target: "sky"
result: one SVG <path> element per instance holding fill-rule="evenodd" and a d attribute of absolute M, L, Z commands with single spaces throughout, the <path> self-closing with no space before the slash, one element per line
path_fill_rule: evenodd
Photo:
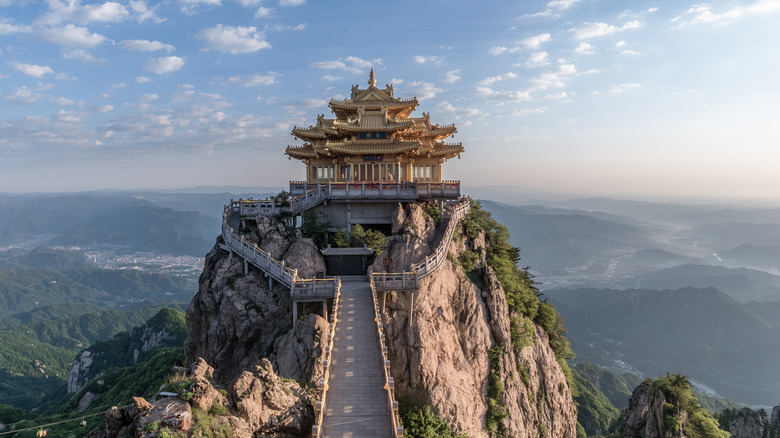
<path fill-rule="evenodd" d="M 282 154 L 286 146 L 300 144 L 290 134 L 292 127 L 314 124 L 319 113 L 332 117 L 327 101 L 347 98 L 354 83 L 365 89 L 372 66 L 379 86 L 392 83 L 397 97 L 419 99 L 416 117 L 429 112 L 434 123 L 457 125 L 454 141 L 464 143 L 463 157 L 446 162 L 444 176 L 470 186 L 518 186 L 537 191 L 605 196 L 654 196 L 780 198 L 780 0 L 715 1 L 711 2 L 568 0 L 467 2 L 463 1 L 161 0 L 0 0 L 0 192 L 54 192 L 105 189 L 171 189 L 200 186 L 281 186 L 304 177 L 303 164 Z"/>

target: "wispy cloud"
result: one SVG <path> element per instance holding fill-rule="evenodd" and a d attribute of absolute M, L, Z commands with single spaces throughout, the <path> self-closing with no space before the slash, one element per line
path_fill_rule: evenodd
<path fill-rule="evenodd" d="M 536 52 L 531 54 L 525 63 L 526 67 L 537 67 L 549 65 L 550 61 L 549 60 L 549 56 L 547 52 Z"/>
<path fill-rule="evenodd" d="M 53 74 L 54 72 L 50 67 L 46 66 L 42 66 L 30 64 L 26 64 L 17 62 L 12 62 L 8 64 L 9 69 L 28 75 L 39 78 L 46 74 Z"/>
<path fill-rule="evenodd" d="M 170 56 L 168 57 L 160 57 L 147 60 L 143 65 L 144 69 L 151 71 L 158 74 L 162 74 L 167 73 L 181 69 L 185 63 L 183 58 L 176 56 Z"/>
<path fill-rule="evenodd" d="M 443 61 L 444 60 L 440 57 L 436 56 L 415 56 L 411 59 L 416 63 L 420 64 L 431 63 L 437 65 L 441 65 Z"/>
<path fill-rule="evenodd" d="M 522 101 L 527 101 L 532 99 L 531 92 L 519 90 L 497 91 L 485 86 L 478 86 L 475 91 L 477 95 L 499 100 Z"/>
<path fill-rule="evenodd" d="M 533 90 L 545 90 L 551 88 L 564 88 L 566 85 L 566 79 L 567 79 L 576 73 L 576 67 L 572 64 L 561 64 L 556 69 L 547 71 L 541 74 L 540 76 L 530 79 L 530 82 L 534 85 Z"/>
<path fill-rule="evenodd" d="M 47 28 L 40 31 L 40 36 L 46 41 L 51 43 L 68 47 L 93 48 L 105 42 L 108 38 L 96 33 L 90 33 L 88 29 L 83 27 L 79 27 L 72 24 L 67 24 L 66 26 Z"/>
<path fill-rule="evenodd" d="M 337 69 L 347 71 L 353 73 L 361 73 L 373 66 L 382 64 L 381 57 L 370 61 L 353 56 L 349 56 L 345 58 L 339 58 L 336 60 L 312 62 L 311 66 L 315 68 L 326 69 Z"/>
<path fill-rule="evenodd" d="M 625 83 L 623 84 L 615 85 L 611 86 L 609 92 L 615 94 L 621 94 L 631 90 L 637 89 L 643 87 L 637 83 Z"/>
<path fill-rule="evenodd" d="M 601 22 L 587 22 L 575 27 L 569 29 L 569 31 L 574 33 L 575 38 L 580 39 L 585 39 L 609 35 L 611 35 L 624 30 L 640 28 L 642 22 L 636 20 L 625 23 L 621 26 L 616 26 Z"/>
<path fill-rule="evenodd" d="M 461 70 L 458 69 L 454 70 L 448 71 L 442 81 L 446 83 L 454 83 L 460 80 L 461 80 L 461 76 L 459 74 Z"/>
<path fill-rule="evenodd" d="M 128 50 L 143 51 L 155 51 L 164 50 L 168 52 L 175 50 L 174 46 L 156 41 L 152 41 L 136 39 L 134 40 L 125 40 L 121 41 L 116 45 L 120 48 Z"/>
<path fill-rule="evenodd" d="M 215 27 L 202 30 L 195 36 L 206 42 L 209 49 L 233 54 L 244 53 L 250 53 L 271 47 L 270 43 L 265 41 L 263 33 L 258 31 L 255 26 L 245 27 L 237 26 L 237 27 L 220 24 Z"/>
<path fill-rule="evenodd" d="M 246 87 L 261 85 L 268 85 L 272 84 L 276 82 L 276 78 L 271 75 L 264 75 L 254 74 L 256 75 L 241 76 L 237 76 L 228 78 L 226 82 L 230 84 L 239 85 Z"/>
<path fill-rule="evenodd" d="M 442 89 L 435 87 L 432 83 L 424 81 L 412 81 L 407 84 L 415 89 L 416 93 L 416 97 L 421 101 L 435 97 L 439 93 L 443 91 Z"/>
<path fill-rule="evenodd" d="M 594 53 L 595 53 L 595 46 L 589 43 L 583 42 L 582 42 L 574 50 L 576 54 L 581 55 L 590 55 Z"/>
<path fill-rule="evenodd" d="M 131 16 L 130 11 L 123 5 L 114 1 L 84 5 L 78 0 L 61 1 L 57 0 L 47 0 L 49 11 L 41 16 L 35 23 L 42 25 L 53 25 L 68 21 L 82 24 L 97 23 L 111 23 L 124 21 Z"/>
<path fill-rule="evenodd" d="M 282 7 L 292 7 L 301 5 L 306 2 L 304 1 L 306 0 L 280 0 L 278 4 Z"/>
<path fill-rule="evenodd" d="M 301 31 L 306 29 L 307 25 L 306 23 L 301 23 L 297 25 L 289 25 L 275 24 L 270 28 L 274 30 L 281 31 L 288 30 Z"/>
<path fill-rule="evenodd" d="M 22 33 L 28 33 L 32 31 L 32 27 L 24 25 L 14 24 L 8 19 L 4 17 L 0 17 L 0 35 L 8 35 Z"/>
<path fill-rule="evenodd" d="M 670 21 L 681 26 L 700 24 L 727 24 L 746 15 L 753 14 L 762 14 L 777 10 L 780 10 L 780 1 L 776 0 L 759 0 L 747 5 L 736 6 L 724 11 L 714 11 L 710 5 L 704 4 L 695 4 L 682 14 L 675 17 Z"/>
<path fill-rule="evenodd" d="M 524 39 L 520 41 L 520 44 L 530 49 L 537 49 L 541 44 L 545 42 L 550 41 L 551 37 L 550 33 L 545 33 L 533 36 Z"/>
<path fill-rule="evenodd" d="M 518 77 L 516 73 L 510 72 L 500 75 L 488 77 L 479 82 L 479 85 L 483 86 L 487 86 L 499 81 L 507 79 L 514 79 Z"/>

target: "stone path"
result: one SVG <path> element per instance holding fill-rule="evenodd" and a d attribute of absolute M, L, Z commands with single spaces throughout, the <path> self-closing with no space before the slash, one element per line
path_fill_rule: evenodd
<path fill-rule="evenodd" d="M 326 400 L 326 415 L 324 421 L 324 433 L 327 438 L 389 437 L 391 430 L 379 345 L 374 317 L 370 287 L 368 281 L 350 281 L 342 277 L 341 295 L 339 300 L 339 320 L 336 325 L 329 388 Z"/>

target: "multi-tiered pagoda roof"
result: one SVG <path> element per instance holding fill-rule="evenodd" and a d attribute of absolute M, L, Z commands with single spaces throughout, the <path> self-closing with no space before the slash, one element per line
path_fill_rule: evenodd
<path fill-rule="evenodd" d="M 464 149 L 462 143 L 444 143 L 445 139 L 457 131 L 455 125 L 431 124 L 429 113 L 422 113 L 422 117 L 410 117 L 419 104 L 417 98 L 407 99 L 395 99 L 393 87 L 389 84 L 383 89 L 377 88 L 373 68 L 368 83 L 368 88 L 362 90 L 357 86 L 353 86 L 350 98 L 343 100 L 331 100 L 328 104 L 336 118 L 329 119 L 321 115 L 317 118 L 317 123 L 308 127 L 295 127 L 292 131 L 292 135 L 306 143 L 299 146 L 288 146 L 285 152 L 288 156 L 301 160 L 331 157 L 367 155 L 372 154 L 427 158 L 441 158 L 448 159 L 459 155 Z"/>

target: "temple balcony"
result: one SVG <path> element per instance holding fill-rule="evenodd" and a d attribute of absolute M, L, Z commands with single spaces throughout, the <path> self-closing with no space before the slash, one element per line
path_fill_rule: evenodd
<path fill-rule="evenodd" d="M 289 182 L 290 193 L 293 198 L 306 194 L 315 193 L 322 197 L 333 200 L 384 200 L 413 201 L 417 199 L 459 199 L 460 193 L 460 181 L 428 182 L 408 182 L 404 183 L 386 182 L 348 182 L 307 183 L 302 181 L 293 181 Z"/>

